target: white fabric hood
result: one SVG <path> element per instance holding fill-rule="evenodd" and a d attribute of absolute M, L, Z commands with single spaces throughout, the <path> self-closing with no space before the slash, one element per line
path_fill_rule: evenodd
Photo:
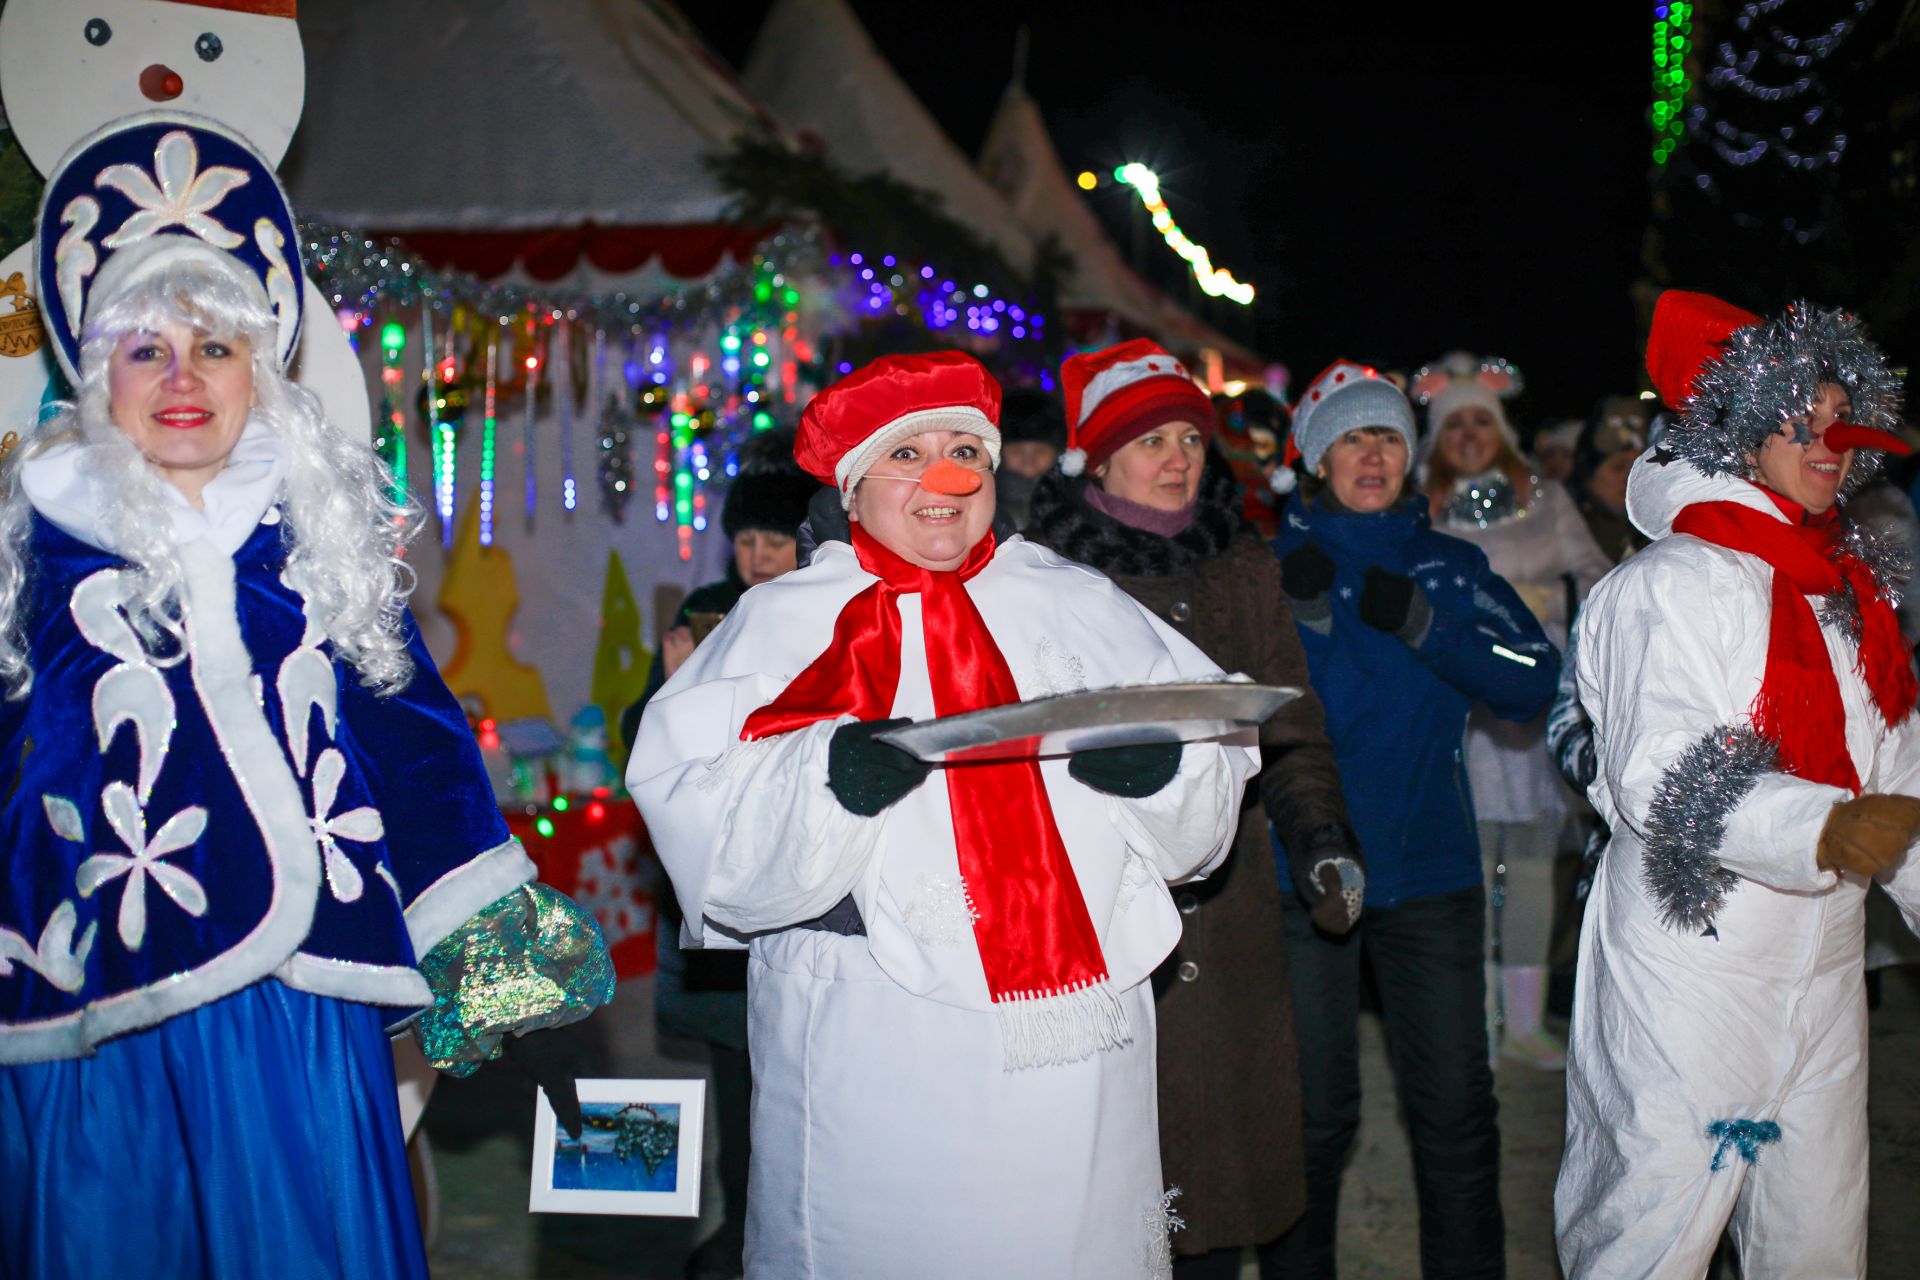
<path fill-rule="evenodd" d="M 1654 459 L 1660 450 L 1657 444 L 1637 458 L 1629 477 L 1626 498 L 1627 513 L 1634 526 L 1655 541 L 1670 535 L 1675 518 L 1687 506 L 1697 503 L 1722 501 L 1733 502 L 1765 513 L 1785 523 L 1787 519 L 1761 489 L 1749 482 L 1730 476 L 1709 476 L 1686 460 L 1675 458 L 1663 464 Z"/>

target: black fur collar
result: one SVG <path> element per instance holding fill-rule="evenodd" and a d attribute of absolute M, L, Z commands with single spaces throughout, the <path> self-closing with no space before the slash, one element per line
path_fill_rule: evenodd
<path fill-rule="evenodd" d="M 1194 523 L 1172 538 L 1128 526 L 1092 506 L 1084 497 L 1088 476 L 1069 478 L 1056 469 L 1041 477 L 1032 496 L 1030 521 L 1024 536 L 1061 554 L 1112 575 L 1157 576 L 1177 572 L 1225 552 L 1244 526 L 1239 489 L 1228 466 L 1210 450 L 1199 490 Z"/>

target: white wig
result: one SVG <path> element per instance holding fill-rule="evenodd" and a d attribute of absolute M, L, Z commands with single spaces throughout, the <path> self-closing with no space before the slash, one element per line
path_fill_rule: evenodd
<path fill-rule="evenodd" d="M 26 613 L 31 606 L 30 506 L 19 473 L 25 459 L 57 442 L 77 441 L 85 452 L 79 466 L 117 500 L 103 505 L 101 540 L 136 568 L 135 589 L 127 605 L 130 620 L 150 646 L 177 634 L 182 569 L 173 541 L 166 482 L 112 419 L 108 386 L 109 357 L 127 335 L 182 323 L 223 341 L 244 338 L 251 344 L 256 404 L 250 418 L 286 443 L 290 456 L 282 497 L 287 582 L 309 601 L 338 657 L 357 668 L 366 687 L 385 694 L 406 686 L 413 668 L 401 622 L 415 576 L 400 554 L 420 523 L 416 504 L 395 501 L 393 476 L 366 441 L 352 437 L 327 418 L 315 395 L 285 378 L 275 359 L 275 320 L 263 291 L 251 276 L 200 259 L 157 271 L 89 310 L 80 353 L 81 380 L 75 397 L 0 464 L 0 677 L 10 698 L 23 697 L 32 683 Z"/>

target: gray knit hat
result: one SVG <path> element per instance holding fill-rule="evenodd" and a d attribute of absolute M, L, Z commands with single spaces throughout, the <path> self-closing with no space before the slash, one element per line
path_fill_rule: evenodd
<path fill-rule="evenodd" d="M 1302 395 L 1294 410 L 1291 442 L 1309 474 L 1314 474 L 1329 446 L 1348 431 L 1368 427 L 1392 429 L 1406 441 L 1410 469 L 1415 443 L 1415 418 L 1405 394 L 1376 369 L 1351 361 L 1339 360 L 1322 372 Z"/>

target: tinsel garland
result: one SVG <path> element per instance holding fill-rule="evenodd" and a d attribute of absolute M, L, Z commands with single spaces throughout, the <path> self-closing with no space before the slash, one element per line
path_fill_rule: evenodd
<path fill-rule="evenodd" d="M 1740 876 L 1722 866 L 1717 855 L 1724 840 L 1727 817 L 1745 800 L 1761 777 L 1775 768 L 1776 748 L 1747 726 L 1718 726 L 1683 751 L 1663 775 L 1648 809 L 1642 871 L 1643 881 L 1670 929 L 1711 933 L 1714 919 Z"/>
<path fill-rule="evenodd" d="M 1747 476 L 1751 457 L 1790 420 L 1807 416 L 1825 383 L 1842 385 L 1851 401 L 1850 421 L 1876 429 L 1897 430 L 1901 388 L 1879 348 L 1865 338 L 1858 316 L 1840 309 L 1815 307 L 1802 300 L 1770 320 L 1735 331 L 1724 344 L 1720 357 L 1705 364 L 1674 428 L 1663 435 L 1662 446 L 1710 475 Z M 1857 456 L 1843 489 L 1843 498 L 1859 491 L 1878 472 L 1880 452 L 1868 449 Z M 1800 423 L 1794 437 L 1799 444 L 1809 442 L 1807 427 Z"/>
<path fill-rule="evenodd" d="M 1841 541 L 1842 550 L 1863 562 L 1871 573 L 1882 596 L 1897 610 L 1912 572 L 1911 558 L 1901 539 L 1880 533 L 1850 520 Z M 1842 589 L 1823 598 L 1818 611 L 1820 626 L 1837 628 L 1857 649 L 1862 630 L 1858 602 L 1850 585 L 1844 585 Z"/>
<path fill-rule="evenodd" d="M 522 314 L 530 307 L 603 326 L 716 324 L 755 303 L 756 274 L 750 270 L 722 270 L 707 280 L 676 289 L 658 298 L 639 297 L 622 290 L 597 292 L 483 281 L 469 274 L 435 268 L 396 241 L 379 239 L 320 220 L 302 219 L 302 250 L 310 273 L 333 306 L 369 310 L 379 301 L 402 307 L 424 302 L 439 310 L 462 305 L 480 314 L 504 317 Z M 756 247 L 759 254 L 797 275 L 817 269 L 823 257 L 817 232 L 804 226 L 778 231 Z"/>
<path fill-rule="evenodd" d="M 1443 523 L 1451 525 L 1473 525 L 1482 529 L 1528 514 L 1538 489 L 1538 479 L 1530 481 L 1528 496 L 1524 500 L 1504 472 L 1494 471 L 1456 482 L 1454 493 L 1444 510 Z"/>

